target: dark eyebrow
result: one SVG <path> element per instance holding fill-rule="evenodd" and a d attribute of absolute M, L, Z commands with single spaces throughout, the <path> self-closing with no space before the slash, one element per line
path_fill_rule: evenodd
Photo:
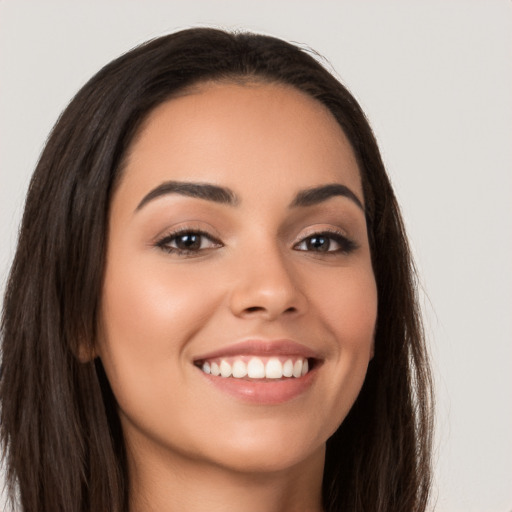
<path fill-rule="evenodd" d="M 333 197 L 338 196 L 342 196 L 347 198 L 354 202 L 359 208 L 365 211 L 363 204 L 351 189 L 344 185 L 333 183 L 312 188 L 301 191 L 297 194 L 290 207 L 304 207 L 316 205 Z"/>
<path fill-rule="evenodd" d="M 206 183 L 169 181 L 163 183 L 150 191 L 140 202 L 137 207 L 136 212 L 149 202 L 161 196 L 173 193 L 191 197 L 203 199 L 232 206 L 236 206 L 239 202 L 238 198 L 230 189 Z"/>
<path fill-rule="evenodd" d="M 150 191 L 140 202 L 135 211 L 139 210 L 149 202 L 162 196 L 173 193 L 196 198 L 203 199 L 230 206 L 234 206 L 238 205 L 240 201 L 234 192 L 228 188 L 205 183 L 169 181 L 161 184 Z M 344 185 L 334 183 L 303 190 L 298 193 L 290 205 L 290 208 L 314 206 L 335 196 L 342 196 L 348 198 L 364 211 L 364 207 L 359 199 L 349 188 Z"/>

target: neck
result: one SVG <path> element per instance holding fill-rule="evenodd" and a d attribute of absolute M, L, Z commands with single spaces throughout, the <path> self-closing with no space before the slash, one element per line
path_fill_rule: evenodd
<path fill-rule="evenodd" d="M 135 452 L 129 455 L 130 493 L 130 512 L 209 512 L 228 512 L 232 511 L 257 512 L 322 512 L 322 479 L 325 453 L 323 449 L 292 467 L 275 471 L 261 471 L 241 472 L 195 460 L 177 459 L 175 455 L 170 458 L 163 451 L 151 458 L 146 455 L 139 460 Z"/>

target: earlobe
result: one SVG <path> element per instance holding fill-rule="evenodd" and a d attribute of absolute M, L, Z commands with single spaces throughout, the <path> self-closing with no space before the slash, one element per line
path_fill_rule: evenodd
<path fill-rule="evenodd" d="M 98 357 L 98 354 L 94 344 L 80 343 L 78 347 L 78 352 L 77 350 L 76 356 L 80 363 L 88 363 L 92 361 Z"/>

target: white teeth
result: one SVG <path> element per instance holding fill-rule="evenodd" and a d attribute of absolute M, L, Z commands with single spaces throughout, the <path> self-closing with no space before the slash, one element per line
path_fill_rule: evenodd
<path fill-rule="evenodd" d="M 293 376 L 297 378 L 301 376 L 302 374 L 303 363 L 301 359 L 299 359 L 294 363 L 293 372 Z"/>
<path fill-rule="evenodd" d="M 261 359 L 257 358 L 252 358 L 249 362 L 247 366 L 247 370 L 249 378 L 265 378 L 265 367 Z"/>
<path fill-rule="evenodd" d="M 232 373 L 233 377 L 238 378 L 242 378 L 246 376 L 247 374 L 247 368 L 246 364 L 242 361 L 240 360 L 236 360 L 233 365 L 232 369 Z"/>
<path fill-rule="evenodd" d="M 286 377 L 292 377 L 293 373 L 293 361 L 290 359 L 289 359 L 284 363 L 283 368 L 283 376 Z"/>
<path fill-rule="evenodd" d="M 308 360 L 306 358 L 288 359 L 283 362 L 278 357 L 264 358 L 266 363 L 259 357 L 252 357 L 247 364 L 245 359 L 237 359 L 235 358 L 228 360 L 223 359 L 219 361 L 204 361 L 201 367 L 202 371 L 213 376 L 220 376 L 226 378 L 232 377 L 240 379 L 246 377 L 253 379 L 278 379 L 294 377 L 298 378 L 307 374 L 309 370 Z"/>
<path fill-rule="evenodd" d="M 211 373 L 211 374 L 215 376 L 219 376 L 220 374 L 220 370 L 218 364 L 214 362 L 212 362 L 210 367 Z"/>
<path fill-rule="evenodd" d="M 283 368 L 281 362 L 276 358 L 272 358 L 268 360 L 265 369 L 265 374 L 266 378 L 273 379 L 277 379 L 282 378 L 283 374 Z"/>
<path fill-rule="evenodd" d="M 220 375 L 223 377 L 230 377 L 232 373 L 231 365 L 225 361 L 223 360 L 222 359 L 220 366 Z"/>

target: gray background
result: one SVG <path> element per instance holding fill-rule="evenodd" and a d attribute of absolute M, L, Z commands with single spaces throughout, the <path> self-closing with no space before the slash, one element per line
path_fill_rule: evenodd
<path fill-rule="evenodd" d="M 436 510 L 442 512 L 506 512 L 512 509 L 512 214 L 512 154 L 510 145 L 512 130 L 512 3 L 508 1 L 322 1 L 260 0 L 256 2 L 208 0 L 184 2 L 131 1 L 73 2 L 0 0 L 0 287 L 2 291 L 14 249 L 27 183 L 49 130 L 73 94 L 96 71 L 114 57 L 150 37 L 198 24 L 247 29 L 271 34 L 311 46 L 326 57 L 363 106 L 372 123 L 403 210 L 423 283 L 422 297 L 436 376 L 438 412 L 436 439 Z"/>

